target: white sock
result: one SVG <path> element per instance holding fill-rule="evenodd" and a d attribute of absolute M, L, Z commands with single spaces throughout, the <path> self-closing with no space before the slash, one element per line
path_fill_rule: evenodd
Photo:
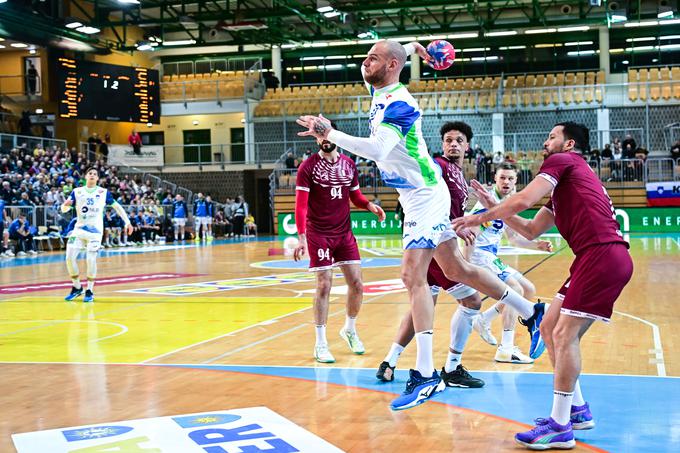
<path fill-rule="evenodd" d="M 316 334 L 316 345 L 318 346 L 327 344 L 326 333 L 326 326 L 324 325 L 317 325 L 315 326 Z"/>
<path fill-rule="evenodd" d="M 496 303 L 481 314 L 483 321 L 487 324 L 489 324 L 501 314 L 500 308 L 504 305 L 500 303 Z"/>
<path fill-rule="evenodd" d="M 574 389 L 574 394 L 572 404 L 574 406 L 582 406 L 586 404 L 582 394 L 579 380 L 577 380 Z"/>
<path fill-rule="evenodd" d="M 506 290 L 505 292 L 499 301 L 515 309 L 522 318 L 526 320 L 531 317 L 534 313 L 534 304 L 526 299 L 511 288 L 506 286 Z"/>
<path fill-rule="evenodd" d="M 81 289 L 82 286 L 80 282 L 79 277 L 73 277 L 71 278 L 72 284 L 72 286 L 77 289 Z"/>
<path fill-rule="evenodd" d="M 431 377 L 434 369 L 432 348 L 433 340 L 433 331 L 431 330 L 416 333 L 415 336 L 417 343 L 417 347 L 416 370 L 420 372 L 421 376 L 427 378 Z"/>
<path fill-rule="evenodd" d="M 459 305 L 457 309 L 452 316 L 450 324 L 450 335 L 451 340 L 450 345 L 450 349 L 462 353 L 473 329 L 472 326 L 473 317 L 479 313 L 479 310 L 469 308 Z"/>
<path fill-rule="evenodd" d="M 386 356 L 384 361 L 388 362 L 391 367 L 395 367 L 399 358 L 401 354 L 405 348 L 397 343 L 392 343 L 390 350 Z"/>
<path fill-rule="evenodd" d="M 454 353 L 449 350 L 448 353 L 446 363 L 444 368 L 446 372 L 449 373 L 455 370 L 461 362 L 462 358 L 462 353 Z"/>
<path fill-rule="evenodd" d="M 356 330 L 356 317 L 352 318 L 347 315 L 345 321 L 344 330 L 348 332 L 355 332 Z"/>
<path fill-rule="evenodd" d="M 563 392 L 554 390 L 554 395 L 551 416 L 559 425 L 566 425 L 570 421 L 571 407 L 574 394 L 573 392 Z"/>
<path fill-rule="evenodd" d="M 92 279 L 88 278 L 87 283 L 87 290 L 91 291 L 92 292 L 94 287 L 95 281 L 96 280 Z"/>
<path fill-rule="evenodd" d="M 98 252 L 94 251 L 87 251 L 87 273 L 88 285 L 87 290 L 93 291 L 95 280 L 97 273 L 97 265 L 96 261 Z"/>
<path fill-rule="evenodd" d="M 508 348 L 513 348 L 514 346 L 514 339 L 515 333 L 514 329 L 512 330 L 508 330 L 504 329 L 502 333 L 501 346 L 501 347 Z"/>

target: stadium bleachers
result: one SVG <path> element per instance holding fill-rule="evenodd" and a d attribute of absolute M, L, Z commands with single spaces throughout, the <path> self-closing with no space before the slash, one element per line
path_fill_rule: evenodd
<path fill-rule="evenodd" d="M 202 74 L 193 74 L 163 75 L 161 82 L 161 100 L 166 101 L 195 100 L 210 99 L 233 98 L 243 97 L 244 93 L 246 76 L 246 71 L 225 71 Z"/>

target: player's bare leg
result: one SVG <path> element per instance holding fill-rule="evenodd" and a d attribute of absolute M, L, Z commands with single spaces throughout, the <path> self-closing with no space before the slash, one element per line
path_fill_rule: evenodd
<path fill-rule="evenodd" d="M 316 290 L 313 307 L 316 336 L 316 340 L 314 354 L 316 361 L 323 363 L 331 363 L 336 361 L 328 349 L 328 345 L 326 333 L 326 326 L 328 315 L 330 290 L 332 286 L 333 271 L 331 269 L 315 271 L 316 277 Z"/>
<path fill-rule="evenodd" d="M 534 304 L 523 297 L 487 270 L 468 262 L 464 259 L 454 238 L 440 244 L 435 253 L 435 258 L 448 279 L 460 282 L 477 290 L 515 309 L 526 324 L 531 336 L 530 357 L 537 358 L 544 351 L 544 344 L 541 339 L 538 327 L 542 321 L 544 304 Z"/>
<path fill-rule="evenodd" d="M 340 331 L 340 335 L 347 343 L 353 353 L 358 354 L 362 354 L 366 351 L 356 331 L 356 319 L 361 308 L 363 297 L 363 286 L 361 272 L 361 268 L 359 264 L 347 264 L 340 267 L 343 273 L 348 289 L 345 324 Z"/>
<path fill-rule="evenodd" d="M 436 249 L 408 249 L 404 251 L 401 269 L 401 277 L 408 292 L 415 335 L 417 343 L 417 356 L 415 369 L 425 378 L 431 377 L 434 367 L 432 353 L 432 344 L 434 309 L 430 288 L 427 282 L 427 269 Z"/>

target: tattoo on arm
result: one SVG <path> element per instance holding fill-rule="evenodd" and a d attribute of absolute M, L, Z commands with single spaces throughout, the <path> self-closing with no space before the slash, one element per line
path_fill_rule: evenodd
<path fill-rule="evenodd" d="M 329 122 L 317 119 L 314 123 L 313 129 L 316 134 L 323 136 L 325 136 L 328 130 L 332 128 Z"/>

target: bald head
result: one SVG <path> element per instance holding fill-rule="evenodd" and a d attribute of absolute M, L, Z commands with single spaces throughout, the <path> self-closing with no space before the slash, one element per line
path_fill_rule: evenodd
<path fill-rule="evenodd" d="M 382 40 L 377 43 L 369 50 L 367 58 L 363 61 L 363 66 L 364 80 L 376 88 L 380 88 L 398 82 L 401 71 L 405 65 L 407 57 L 406 52 L 402 45 L 395 41 L 387 40 Z"/>
<path fill-rule="evenodd" d="M 388 57 L 397 61 L 398 65 L 398 71 L 401 71 L 405 65 L 407 59 L 407 55 L 405 50 L 403 46 L 399 43 L 395 41 L 391 40 L 384 40 L 378 44 L 384 44 Z"/>

